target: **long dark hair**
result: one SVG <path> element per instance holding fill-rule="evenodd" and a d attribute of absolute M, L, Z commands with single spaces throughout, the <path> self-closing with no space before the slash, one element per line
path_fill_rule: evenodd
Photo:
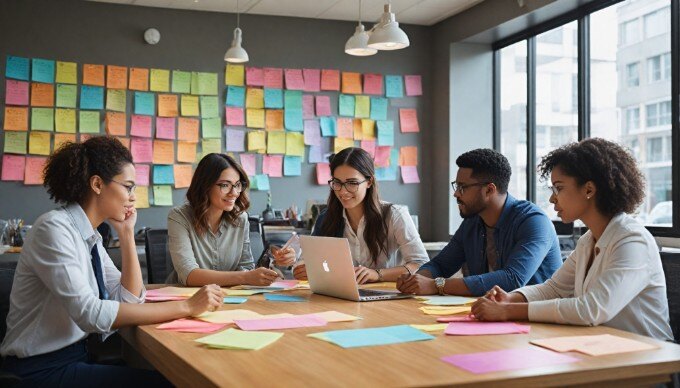
<path fill-rule="evenodd" d="M 378 257 L 382 251 L 387 255 L 387 240 L 388 226 L 387 221 L 390 215 L 392 204 L 380 204 L 377 181 L 375 177 L 374 161 L 369 153 L 360 148 L 347 148 L 330 157 L 330 166 L 332 175 L 336 168 L 342 165 L 346 165 L 356 170 L 373 184 L 367 189 L 366 196 L 362 203 L 364 210 L 365 227 L 363 237 L 371 255 L 372 262 L 376 264 Z M 344 226 L 343 214 L 344 208 L 331 188 L 327 203 L 327 210 L 321 231 L 324 236 L 336 236 L 341 234 Z"/>
<path fill-rule="evenodd" d="M 234 168 L 238 173 L 243 189 L 236 201 L 233 209 L 228 212 L 223 212 L 222 218 L 233 225 L 238 227 L 238 222 L 239 216 L 249 208 L 250 203 L 246 189 L 249 187 L 249 180 L 247 174 L 243 169 L 231 156 L 224 154 L 211 153 L 204 156 L 199 163 L 195 171 L 189 188 L 186 195 L 193 212 L 193 225 L 198 234 L 202 235 L 206 233 L 208 229 L 208 210 L 210 206 L 210 198 L 209 194 L 222 172 L 228 168 Z"/>

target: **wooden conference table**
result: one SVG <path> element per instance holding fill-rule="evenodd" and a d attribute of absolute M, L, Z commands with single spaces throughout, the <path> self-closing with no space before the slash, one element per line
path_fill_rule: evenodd
<path fill-rule="evenodd" d="M 440 332 L 431 333 L 435 340 L 389 345 L 344 349 L 332 344 L 305 336 L 311 333 L 334 330 L 409 324 L 435 324 L 436 316 L 426 315 L 417 308 L 422 306 L 416 299 L 357 303 L 313 294 L 305 289 L 286 293 L 310 297 L 310 302 L 290 303 L 265 301 L 262 295 L 250 296 L 244 304 L 224 305 L 220 309 L 248 309 L 263 314 L 283 313 L 306 314 L 332 310 L 363 317 L 358 321 L 333 323 L 320 327 L 281 330 L 285 335 L 276 342 L 258 351 L 207 349 L 192 340 L 207 334 L 182 333 L 159 330 L 150 325 L 121 330 L 121 335 L 136 351 L 178 387 L 251 386 L 418 386 L 500 384 L 504 386 L 629 385 L 648 385 L 668 381 L 671 373 L 680 371 L 680 346 L 605 327 L 578 327 L 532 323 L 530 334 L 479 336 L 447 336 Z M 441 361 L 441 357 L 456 354 L 498 350 L 528 346 L 530 340 L 561 336 L 611 334 L 657 344 L 660 349 L 605 356 L 593 357 L 577 353 L 568 353 L 583 360 L 575 363 L 521 370 L 476 375 Z"/>

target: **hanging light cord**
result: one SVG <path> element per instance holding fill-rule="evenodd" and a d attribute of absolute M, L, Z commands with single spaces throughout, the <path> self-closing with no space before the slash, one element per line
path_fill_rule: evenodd
<path fill-rule="evenodd" d="M 239 4 L 239 0 L 237 0 L 237 10 L 236 8 L 237 14 L 237 28 L 240 28 L 240 19 Z"/>

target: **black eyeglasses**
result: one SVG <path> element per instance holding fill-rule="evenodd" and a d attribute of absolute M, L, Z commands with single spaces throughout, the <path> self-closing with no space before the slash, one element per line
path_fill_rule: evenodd
<path fill-rule="evenodd" d="M 364 179 L 364 180 L 359 182 L 355 181 L 348 181 L 344 183 L 338 180 L 332 179 L 327 182 L 333 191 L 340 191 L 344 187 L 348 192 L 353 193 L 357 192 L 361 184 L 368 181 L 368 179 Z"/>
<path fill-rule="evenodd" d="M 113 182 L 124 187 L 127 191 L 128 195 L 132 195 L 134 193 L 137 186 L 134 184 L 130 185 L 114 180 L 110 180 Z"/>
<path fill-rule="evenodd" d="M 451 186 L 454 192 L 454 193 L 458 192 L 462 195 L 463 195 L 465 190 L 470 187 L 479 186 L 484 186 L 493 182 L 482 182 L 467 184 L 458 184 L 458 183 L 454 181 L 455 182 L 451 182 Z"/>
<path fill-rule="evenodd" d="M 228 182 L 220 183 L 215 184 L 220 187 L 222 194 L 229 194 L 233 189 L 236 193 L 240 193 L 242 192 L 244 187 L 245 187 L 245 183 L 242 181 L 238 181 L 235 183 Z"/>

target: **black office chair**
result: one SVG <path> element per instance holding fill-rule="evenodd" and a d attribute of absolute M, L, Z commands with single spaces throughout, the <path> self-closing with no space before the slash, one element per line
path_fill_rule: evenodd
<path fill-rule="evenodd" d="M 2 263 L 2 267 L 0 269 L 0 343 L 3 340 L 6 333 L 6 319 L 9 312 L 10 304 L 10 297 L 15 271 L 16 263 Z M 8 372 L 0 371 L 0 386 L 5 387 L 13 387 L 18 385 L 22 380 L 17 376 Z"/>
<path fill-rule="evenodd" d="M 145 233 L 145 248 L 147 267 L 147 278 L 148 284 L 160 284 L 164 283 L 166 279 L 173 269 L 171 258 L 168 248 L 168 234 L 167 229 L 148 229 Z"/>
<path fill-rule="evenodd" d="M 661 259 L 665 276 L 669 309 L 670 321 L 670 325 L 676 342 L 680 342 L 680 253 L 661 252 Z"/>

